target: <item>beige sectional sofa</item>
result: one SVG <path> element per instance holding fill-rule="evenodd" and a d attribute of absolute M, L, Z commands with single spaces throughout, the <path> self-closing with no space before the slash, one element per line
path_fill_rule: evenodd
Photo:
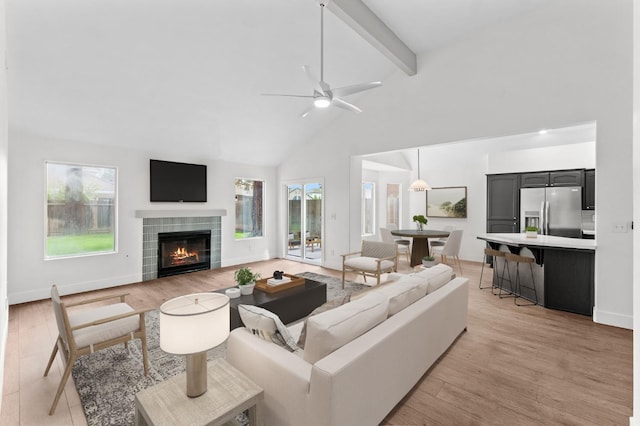
<path fill-rule="evenodd" d="M 243 372 L 266 391 L 262 412 L 265 425 L 281 426 L 286 425 L 375 425 L 380 423 L 384 418 L 467 327 L 468 278 L 453 278 L 451 268 L 443 264 L 421 272 L 407 275 L 394 274 L 395 281 L 382 285 L 343 305 L 309 317 L 306 323 L 306 343 L 303 349 L 293 351 L 260 338 L 243 328 L 234 329 L 227 342 L 227 358 L 230 363 Z M 288 328 L 293 335 L 300 333 L 302 322 Z"/>

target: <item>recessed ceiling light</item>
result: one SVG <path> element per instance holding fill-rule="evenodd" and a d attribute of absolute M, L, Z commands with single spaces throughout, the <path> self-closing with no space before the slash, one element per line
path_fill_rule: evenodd
<path fill-rule="evenodd" d="M 541 135 L 547 134 L 548 132 L 548 130 L 546 129 L 542 129 L 537 132 Z"/>

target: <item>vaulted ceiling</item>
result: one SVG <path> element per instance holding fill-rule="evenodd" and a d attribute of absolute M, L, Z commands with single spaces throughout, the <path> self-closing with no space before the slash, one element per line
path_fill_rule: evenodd
<path fill-rule="evenodd" d="M 175 159 L 198 157 L 264 165 L 279 165 L 290 152 L 337 118 L 358 119 L 354 113 L 338 109 L 316 110 L 305 119 L 299 116 L 310 104 L 309 99 L 266 97 L 260 93 L 312 94 L 312 87 L 300 67 L 307 64 L 319 75 L 320 53 L 319 2 L 306 0 L 7 0 L 7 48 L 9 128 L 47 138 L 137 148 L 159 154 L 175 155 Z M 385 79 L 397 72 L 408 78 L 412 77 L 370 43 L 371 35 L 356 32 L 363 16 L 347 12 L 354 7 L 368 8 L 415 54 L 424 55 L 493 24 L 531 10 L 547 0 L 331 0 L 325 14 L 325 34 L 324 79 L 334 87 Z M 345 98 L 356 105 L 362 96 L 379 97 L 374 90 Z"/>

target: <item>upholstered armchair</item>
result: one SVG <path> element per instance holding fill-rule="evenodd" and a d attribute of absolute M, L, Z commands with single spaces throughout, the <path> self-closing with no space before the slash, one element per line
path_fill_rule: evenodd
<path fill-rule="evenodd" d="M 95 351 L 119 344 L 127 345 L 127 341 L 137 338 L 141 339 L 144 371 L 146 376 L 148 370 L 147 347 L 145 324 L 145 310 L 135 310 L 125 302 L 125 294 L 101 297 L 72 303 L 62 303 L 57 288 L 54 284 L 51 290 L 51 297 L 59 334 L 43 376 L 47 376 L 58 352 L 61 354 L 65 368 L 52 405 L 48 415 L 53 415 L 74 363 L 79 356 L 93 353 Z M 95 306 L 91 309 L 71 310 L 67 308 L 115 299 L 120 299 L 119 303 Z"/>
<path fill-rule="evenodd" d="M 376 285 L 380 284 L 380 276 L 384 273 L 392 272 L 397 270 L 397 249 L 395 243 L 389 243 L 363 240 L 361 250 L 359 251 L 341 255 L 342 257 L 342 287 L 344 290 L 345 282 L 345 273 L 349 271 L 362 274 L 365 281 L 367 276 L 376 278 Z"/>

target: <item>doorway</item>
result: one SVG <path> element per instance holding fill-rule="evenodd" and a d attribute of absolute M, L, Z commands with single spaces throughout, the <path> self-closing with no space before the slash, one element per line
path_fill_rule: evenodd
<path fill-rule="evenodd" d="M 318 264 L 322 264 L 323 226 L 322 214 L 323 208 L 323 184 L 316 182 L 306 182 L 286 184 L 287 202 L 286 257 L 289 259 Z"/>

